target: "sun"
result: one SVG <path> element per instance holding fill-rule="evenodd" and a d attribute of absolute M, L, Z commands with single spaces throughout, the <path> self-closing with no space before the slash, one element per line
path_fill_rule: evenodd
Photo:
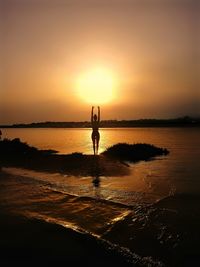
<path fill-rule="evenodd" d="M 116 79 L 113 72 L 111 70 L 104 68 L 97 68 L 84 73 L 83 73 L 77 78 L 76 83 L 76 89 L 77 95 L 85 101 L 85 102 L 98 105 L 110 102 L 115 98 L 116 94 Z"/>

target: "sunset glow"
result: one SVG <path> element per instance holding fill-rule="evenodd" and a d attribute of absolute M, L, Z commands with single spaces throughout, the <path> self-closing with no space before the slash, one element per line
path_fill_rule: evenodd
<path fill-rule="evenodd" d="M 95 69 L 87 72 L 80 75 L 77 80 L 76 83 L 76 88 L 78 97 L 79 97 L 84 101 L 91 104 L 102 104 L 110 102 L 116 97 L 116 93 L 117 81 L 114 75 L 110 70 L 103 68 L 97 68 Z"/>
<path fill-rule="evenodd" d="M 47 266 L 52 264 L 93 267 L 98 266 L 116 267 L 145 266 L 200 266 L 200 214 L 199 210 L 200 200 L 200 137 L 200 55 L 198 29 L 200 28 L 199 1 L 195 0 L 0 0 L 0 188 L 0 247 L 3 252 L 0 259 L 4 266 L 22 265 L 29 261 L 33 267 L 40 263 Z"/>
<path fill-rule="evenodd" d="M 102 107 L 104 120 L 131 120 L 143 118 L 164 118 L 181 117 L 186 115 L 198 117 L 200 113 L 200 102 L 197 65 L 195 56 L 197 52 L 195 39 L 197 35 L 196 30 L 199 25 L 194 25 L 198 17 L 198 10 L 193 3 L 197 0 L 164 0 L 160 1 L 154 0 L 55 0 L 11 0 L 7 1 L 0 1 L 0 32 L 1 36 L 0 63 L 0 125 L 23 123 L 29 123 L 40 121 L 87 121 L 89 112 L 92 105 Z"/>

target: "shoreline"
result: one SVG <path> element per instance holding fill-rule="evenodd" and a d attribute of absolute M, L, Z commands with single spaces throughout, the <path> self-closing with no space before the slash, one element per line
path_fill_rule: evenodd
<path fill-rule="evenodd" d="M 16 215 L 2 211 L 0 213 L 0 229 L 1 234 L 0 245 L 0 249 L 2 254 L 1 261 L 2 266 L 10 266 L 14 265 L 27 266 L 37 266 L 39 261 L 43 265 L 72 264 L 85 264 L 88 266 L 101 266 L 107 264 L 110 266 L 139 266 L 131 264 L 126 257 L 115 248 L 94 238 L 94 237 L 81 233 L 79 233 L 71 229 L 62 227 L 62 226 L 35 219 L 28 219 L 22 216 Z"/>
<path fill-rule="evenodd" d="M 74 228 L 67 224 L 56 223 L 56 221 L 45 219 L 41 216 L 37 217 L 30 217 L 19 210 L 7 205 L 3 201 L 0 205 L 0 249 L 2 254 L 1 259 L 2 266 L 10 266 L 14 265 L 27 266 L 36 266 L 39 262 L 44 265 L 70 265 L 68 266 L 79 264 L 93 267 L 94 265 L 98 267 L 105 266 L 143 267 L 147 266 L 158 267 L 165 266 L 160 263 L 150 258 L 141 257 L 127 249 L 97 235 L 92 234 L 83 230 Z M 10 181 L 13 177 L 21 183 L 20 176 L 16 177 L 13 175 L 2 172 L 0 176 L 1 181 Z M 91 198 L 80 198 L 80 202 L 91 201 Z M 109 203 L 108 205 L 115 205 L 120 207 L 118 208 L 125 208 L 124 206 L 116 203 Z M 1 190 L 0 192 L 1 199 L 3 200 Z M 6 182 L 4 185 L 4 191 L 6 188 Z M 91 202 L 95 202 L 94 198 Z M 91 204 L 96 206 L 95 203 Z"/>
<path fill-rule="evenodd" d="M 109 230 L 102 232 L 100 239 L 88 234 L 77 232 L 72 229 L 63 227 L 40 219 L 29 218 L 22 216 L 18 209 L 26 210 L 26 206 L 22 207 L 17 204 L 17 211 L 12 205 L 6 204 L 3 200 L 0 206 L 0 228 L 1 235 L 0 244 L 0 248 L 3 253 L 3 258 L 4 262 L 12 265 L 15 262 L 26 265 L 27 261 L 33 260 L 33 267 L 39 261 L 46 263 L 57 263 L 82 264 L 83 262 L 89 266 L 94 266 L 94 262 L 99 267 L 106 264 L 106 266 L 130 266 L 134 267 L 149 266 L 163 266 L 178 267 L 197 266 L 200 262 L 200 233 L 199 229 L 200 221 L 200 211 L 198 207 L 200 202 L 199 195 L 182 194 L 168 197 L 149 205 L 136 207 L 129 207 L 130 211 L 125 217 L 115 222 Z M 3 191 L 0 191 L 1 199 L 7 195 L 7 200 L 9 203 L 9 184 L 14 175 L 6 174 L 1 172 L 1 187 Z M 80 198 L 75 201 L 80 208 L 78 201 L 84 205 L 85 201 L 93 207 L 98 215 L 98 199 Z M 22 181 L 19 177 L 15 177 L 15 181 L 23 188 Z M 53 198 L 50 198 L 51 205 L 58 205 L 60 200 L 55 202 Z M 68 201 L 65 194 L 62 194 L 66 205 Z M 2 196 L 4 190 L 8 190 L 7 194 Z M 36 191 L 40 184 L 34 186 Z M 105 199 L 104 204 L 110 206 Z M 50 210 L 52 213 L 55 208 L 51 207 Z M 27 178 L 27 188 L 30 186 Z M 82 218 L 78 217 L 82 221 L 84 214 L 81 214 Z M 45 195 L 49 197 L 45 188 Z M 57 211 L 60 206 L 55 206 Z M 24 193 L 19 191 L 19 195 Z M 34 194 L 31 198 L 35 199 Z M 102 243 L 101 240 L 107 241 Z M 45 203 L 45 199 L 41 200 Z M 12 254 L 12 258 L 8 257 Z"/>
<path fill-rule="evenodd" d="M 88 155 L 77 152 L 70 154 L 57 154 L 57 151 L 51 150 L 40 150 L 23 142 L 18 138 L 16 138 L 11 140 L 7 139 L 0 140 L 0 159 L 2 167 L 21 167 L 29 169 L 51 172 L 59 172 L 79 176 L 91 176 L 95 177 L 102 176 L 124 176 L 129 174 L 130 172 L 129 166 L 127 162 L 133 163 L 141 161 L 146 161 L 154 159 L 157 156 L 164 156 L 169 154 L 168 149 L 157 147 L 153 145 L 140 143 L 136 144 L 119 143 L 112 146 L 107 149 L 99 155 Z"/>

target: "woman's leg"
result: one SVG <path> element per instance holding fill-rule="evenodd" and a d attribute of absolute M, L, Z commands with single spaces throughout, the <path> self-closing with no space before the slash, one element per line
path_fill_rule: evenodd
<path fill-rule="evenodd" d="M 98 155 L 99 144 L 100 136 L 99 131 L 96 136 L 96 149 Z"/>
<path fill-rule="evenodd" d="M 95 154 L 95 136 L 94 132 L 92 132 L 92 137 L 91 135 L 92 138 L 93 146 L 94 156 Z"/>

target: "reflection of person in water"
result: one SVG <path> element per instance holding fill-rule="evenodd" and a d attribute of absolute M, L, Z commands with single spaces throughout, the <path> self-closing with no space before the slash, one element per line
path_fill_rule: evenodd
<path fill-rule="evenodd" d="M 99 131 L 100 117 L 100 108 L 98 105 L 98 118 L 96 114 L 93 114 L 94 108 L 95 107 L 92 107 L 91 116 L 91 123 L 93 131 L 92 130 L 92 134 L 91 138 L 92 136 L 93 147 L 94 155 L 98 154 L 98 150 L 99 146 L 100 135 L 98 129 Z"/>
<path fill-rule="evenodd" d="M 96 188 L 99 187 L 100 183 L 100 179 L 99 176 L 97 176 L 93 178 L 92 182 L 95 188 L 96 186 Z"/>

